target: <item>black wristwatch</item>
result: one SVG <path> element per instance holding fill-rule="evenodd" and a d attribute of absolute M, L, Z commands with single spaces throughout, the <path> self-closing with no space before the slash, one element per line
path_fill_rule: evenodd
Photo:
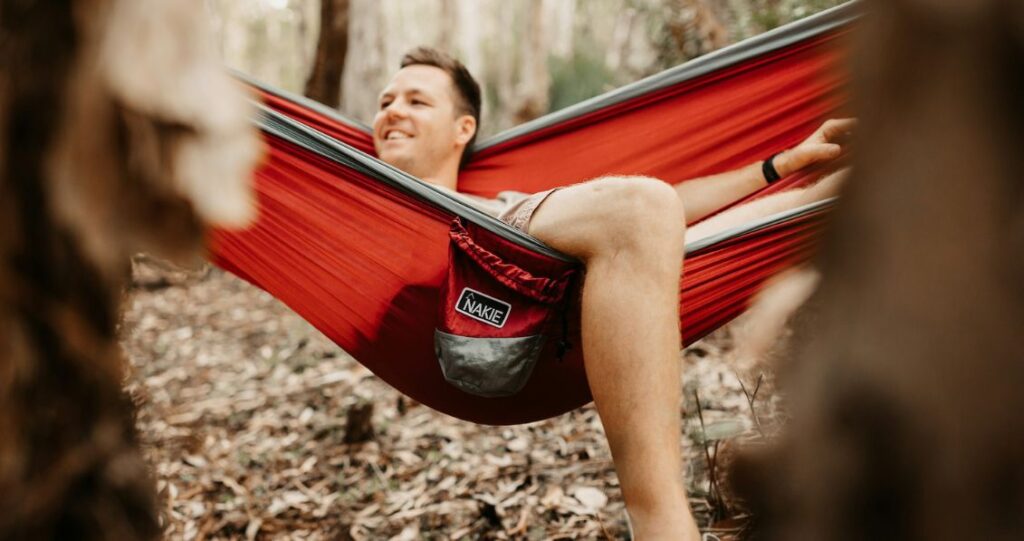
<path fill-rule="evenodd" d="M 774 159 L 782 152 L 778 152 L 765 159 L 762 165 L 762 170 L 764 177 L 768 184 L 774 183 L 782 178 L 776 169 L 773 163 Z"/>

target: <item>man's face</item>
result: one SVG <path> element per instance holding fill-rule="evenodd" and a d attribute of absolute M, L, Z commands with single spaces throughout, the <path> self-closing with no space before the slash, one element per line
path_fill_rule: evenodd
<path fill-rule="evenodd" d="M 412 175 L 423 178 L 435 176 L 439 169 L 454 158 L 457 163 L 468 139 L 460 127 L 460 117 L 456 109 L 453 83 L 449 75 L 437 67 L 425 65 L 412 65 L 401 69 L 382 92 L 379 99 L 379 109 L 373 121 L 373 137 L 376 150 L 380 159 Z"/>

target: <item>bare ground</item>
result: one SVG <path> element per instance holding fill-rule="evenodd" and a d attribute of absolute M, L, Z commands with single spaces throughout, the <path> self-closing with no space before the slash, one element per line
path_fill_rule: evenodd
<path fill-rule="evenodd" d="M 409 400 L 370 373 L 292 311 L 266 293 L 216 268 L 181 273 L 142 257 L 135 264 L 135 286 L 127 298 L 123 342 L 133 369 L 127 386 L 139 406 L 138 425 L 161 492 L 167 538 L 171 539 L 627 539 L 624 506 L 598 417 L 592 405 L 547 421 L 512 427 L 481 426 L 454 419 Z M 753 411 L 746 400 L 760 380 L 757 365 L 734 358 L 732 337 L 743 330 L 741 322 L 727 327 L 683 352 L 685 397 L 683 437 L 687 452 L 687 483 L 693 505 L 708 539 L 731 539 L 743 517 L 733 504 L 724 510 L 708 487 L 716 440 L 759 437 L 752 410 L 765 425 L 774 416 L 778 401 L 766 381 L 755 397 Z M 372 407 L 369 423 L 349 422 Z M 348 444 L 346 434 L 359 438 L 361 429 L 369 441 Z"/>

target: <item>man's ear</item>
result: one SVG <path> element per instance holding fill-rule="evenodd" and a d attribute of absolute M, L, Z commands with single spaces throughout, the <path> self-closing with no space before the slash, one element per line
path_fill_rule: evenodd
<path fill-rule="evenodd" d="M 475 118 L 470 115 L 462 115 L 456 119 L 456 142 L 460 145 L 467 145 L 475 134 L 477 129 L 477 123 Z"/>

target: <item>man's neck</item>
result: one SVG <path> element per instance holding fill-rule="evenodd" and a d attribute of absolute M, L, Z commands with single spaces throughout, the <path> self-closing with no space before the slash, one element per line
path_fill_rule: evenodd
<path fill-rule="evenodd" d="M 443 166 L 433 173 L 420 177 L 423 181 L 431 184 L 444 187 L 457 192 L 458 176 L 458 164 L 451 165 Z"/>
<path fill-rule="evenodd" d="M 457 179 L 453 178 L 446 178 L 438 176 L 429 176 L 421 178 L 422 181 L 430 184 L 443 187 L 457 192 Z"/>

